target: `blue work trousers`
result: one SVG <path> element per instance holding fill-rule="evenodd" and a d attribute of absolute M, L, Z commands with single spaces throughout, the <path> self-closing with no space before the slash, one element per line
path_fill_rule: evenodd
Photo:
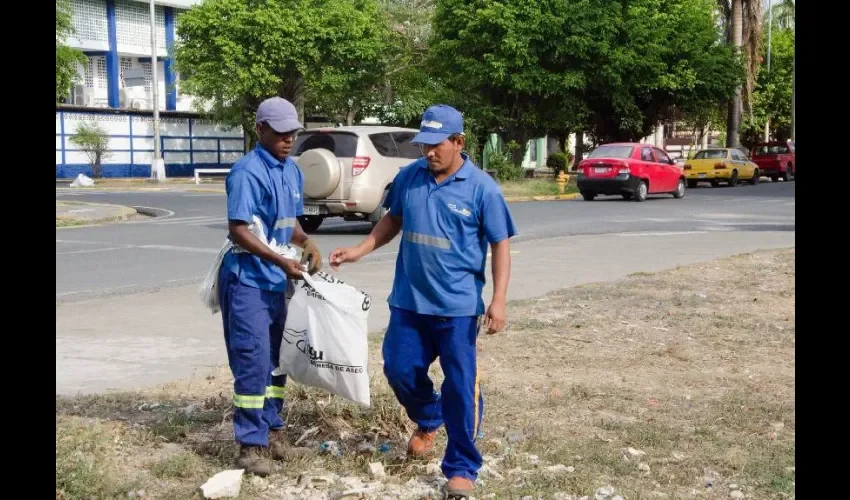
<path fill-rule="evenodd" d="M 483 417 L 483 397 L 480 390 L 476 360 L 476 343 L 480 317 L 445 317 L 425 315 L 398 308 L 391 308 L 390 322 L 383 343 L 384 372 L 392 389 L 409 416 L 422 431 L 430 432 L 445 424 L 448 442 L 441 469 L 447 478 L 458 476 L 475 481 L 483 459 L 474 445 Z M 438 357 L 445 377 L 440 394 L 435 393 L 433 383 L 428 374 L 429 367 Z"/>
<path fill-rule="evenodd" d="M 286 315 L 285 293 L 262 290 L 241 283 L 233 272 L 222 266 L 219 278 L 219 296 L 228 360 L 234 379 L 234 409 L 233 420 L 235 440 L 242 445 L 269 446 L 269 430 L 284 428 L 284 422 L 280 415 L 284 407 L 283 393 L 286 380 L 286 375 L 272 377 L 271 373 L 279 364 L 279 352 Z"/>

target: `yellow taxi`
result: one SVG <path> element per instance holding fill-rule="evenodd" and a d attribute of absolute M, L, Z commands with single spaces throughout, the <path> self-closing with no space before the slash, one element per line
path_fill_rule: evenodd
<path fill-rule="evenodd" d="M 699 150 L 694 156 L 687 161 L 683 168 L 685 177 L 690 188 L 696 187 L 698 182 L 709 182 L 715 187 L 722 182 L 730 186 L 737 186 L 742 180 L 754 185 L 758 183 L 761 175 L 758 165 L 748 159 L 741 150 L 733 148 L 711 148 Z"/>

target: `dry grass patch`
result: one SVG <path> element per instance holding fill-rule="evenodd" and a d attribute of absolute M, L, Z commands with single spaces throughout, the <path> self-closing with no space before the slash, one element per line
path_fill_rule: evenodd
<path fill-rule="evenodd" d="M 744 255 L 653 274 L 636 274 L 618 282 L 577 287 L 510 305 L 508 331 L 479 341 L 485 418 L 479 445 L 486 458 L 478 497 L 492 493 L 497 498 L 592 496 L 606 485 L 625 498 L 730 498 L 736 490 L 750 498 L 795 498 L 795 431 L 794 367 L 795 325 L 794 249 Z M 231 467 L 237 452 L 230 423 L 232 380 L 225 366 L 215 374 L 134 393 L 57 399 L 57 498 L 112 498 L 143 490 L 144 498 L 193 498 L 201 484 L 216 471 Z M 314 455 L 286 462 L 266 481 L 244 480 L 242 498 L 301 498 L 306 494 L 330 496 L 358 486 L 374 489 L 364 497 L 420 498 L 436 491 L 440 476 L 436 462 L 405 460 L 404 452 L 411 425 L 395 401 L 381 373 L 379 338 L 371 337 L 372 408 L 361 408 L 319 391 L 289 384 L 286 414 L 289 438 L 316 451 Z M 368 463 L 382 461 L 389 477 L 369 484 Z M 330 477 L 305 489 L 312 477 Z M 441 378 L 436 363 L 432 371 L 438 388 Z M 446 435 L 441 432 L 438 446 L 442 451 Z"/>

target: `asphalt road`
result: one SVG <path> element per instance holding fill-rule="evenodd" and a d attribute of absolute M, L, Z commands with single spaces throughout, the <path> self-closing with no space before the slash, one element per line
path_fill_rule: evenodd
<path fill-rule="evenodd" d="M 56 302 L 66 302 L 153 290 L 200 282 L 226 236 L 226 200 L 223 194 L 178 191 L 142 192 L 88 191 L 56 190 L 57 199 L 109 203 L 165 209 L 169 215 L 144 220 L 94 227 L 56 229 Z M 520 234 L 516 241 L 523 241 L 584 234 L 637 233 L 667 234 L 716 231 L 795 231 L 795 182 L 766 183 L 750 186 L 688 189 L 685 199 L 677 200 L 668 195 L 651 197 L 644 203 L 628 202 L 616 197 L 603 197 L 593 201 L 532 202 L 512 203 L 510 207 Z M 325 254 L 337 247 L 356 244 L 369 230 L 369 224 L 344 222 L 339 219 L 329 219 L 314 236 Z M 395 259 L 397 240 L 366 259 L 375 261 Z"/>
<path fill-rule="evenodd" d="M 201 307 L 197 285 L 225 237 L 224 196 L 183 193 L 96 193 L 80 196 L 62 193 L 60 197 L 171 209 L 174 215 L 141 223 L 122 223 L 111 226 L 57 230 L 56 394 L 75 394 L 140 388 L 191 376 L 206 376 L 211 368 L 226 363 L 220 317 Z M 650 272 L 735 254 L 795 246 L 794 183 L 767 183 L 752 187 L 693 189 L 683 201 L 667 196 L 638 203 L 618 200 L 516 203 L 510 206 L 522 235 L 512 247 L 512 272 L 508 300 L 524 300 L 578 284 L 620 279 L 634 272 Z M 337 276 L 369 293 L 373 297 L 368 323 L 371 332 L 385 328 L 389 313 L 386 300 L 392 286 L 395 245 L 387 245 L 378 256 L 341 269 Z M 317 235 L 325 253 L 338 245 L 357 243 L 369 225 L 331 223 Z M 493 292 L 489 282 L 482 295 L 487 301 Z M 372 373 L 380 373 L 380 367 L 371 367 Z"/>

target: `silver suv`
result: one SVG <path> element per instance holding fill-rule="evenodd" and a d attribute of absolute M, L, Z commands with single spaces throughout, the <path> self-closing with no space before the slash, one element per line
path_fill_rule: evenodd
<path fill-rule="evenodd" d="M 347 221 L 370 221 L 374 227 L 386 211 L 381 206 L 395 176 L 401 168 L 422 156 L 419 146 L 409 143 L 418 131 L 414 129 L 382 126 L 342 126 L 344 127 L 309 129 L 298 134 L 294 147 L 293 158 L 303 173 L 304 181 L 304 214 L 298 221 L 306 232 L 316 231 L 326 217 L 342 217 Z"/>

